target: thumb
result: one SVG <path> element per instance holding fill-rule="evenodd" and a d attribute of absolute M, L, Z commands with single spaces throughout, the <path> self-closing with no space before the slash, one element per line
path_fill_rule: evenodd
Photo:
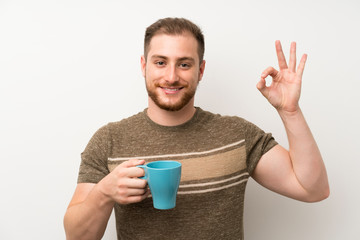
<path fill-rule="evenodd" d="M 258 82 L 256 86 L 259 91 L 261 92 L 263 96 L 267 98 L 269 90 L 270 89 L 266 86 L 266 82 L 264 78 L 261 78 L 259 82 Z"/>

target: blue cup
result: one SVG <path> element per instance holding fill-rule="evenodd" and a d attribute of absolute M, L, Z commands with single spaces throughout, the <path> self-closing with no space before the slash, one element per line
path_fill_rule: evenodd
<path fill-rule="evenodd" d="M 164 210 L 174 208 L 176 205 L 176 197 L 178 189 L 180 183 L 181 173 L 181 163 L 176 161 L 157 161 L 155 162 L 151 162 L 145 165 L 138 165 L 137 167 L 143 168 L 145 172 L 145 176 L 140 178 L 147 180 L 151 193 L 153 200 L 153 204 L 154 208 Z"/>

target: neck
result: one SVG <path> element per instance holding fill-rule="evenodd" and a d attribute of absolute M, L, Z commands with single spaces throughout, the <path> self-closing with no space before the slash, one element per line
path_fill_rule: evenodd
<path fill-rule="evenodd" d="M 188 104 L 181 109 L 177 111 L 169 111 L 159 108 L 149 97 L 149 102 L 148 107 L 147 114 L 150 119 L 156 123 L 160 125 L 167 126 L 175 126 L 180 125 L 190 120 L 194 115 L 196 111 L 195 107 L 194 106 L 194 99 L 190 100 Z"/>

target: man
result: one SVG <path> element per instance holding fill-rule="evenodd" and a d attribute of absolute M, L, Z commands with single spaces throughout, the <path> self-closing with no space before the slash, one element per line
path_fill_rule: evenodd
<path fill-rule="evenodd" d="M 279 41 L 276 42 L 276 50 L 280 69 L 268 68 L 263 72 L 257 86 L 259 90 L 277 110 L 285 126 L 289 143 L 289 152 L 277 144 L 271 134 L 264 133 L 261 129 L 239 117 L 222 116 L 208 112 L 194 106 L 194 95 L 205 70 L 204 51 L 204 38 L 199 28 L 187 19 L 167 18 L 158 21 L 147 28 L 145 36 L 144 54 L 141 58 L 141 66 L 149 97 L 147 109 L 131 117 L 115 123 L 110 123 L 98 130 L 92 138 L 82 155 L 78 184 L 64 218 L 64 225 L 68 239 L 100 239 L 105 231 L 107 223 L 113 208 L 115 212 L 118 239 L 243 239 L 243 213 L 244 195 L 247 179 L 251 176 L 264 187 L 288 197 L 307 202 L 319 201 L 328 197 L 329 189 L 325 167 L 318 148 L 298 104 L 300 94 L 302 75 L 306 60 L 305 54 L 296 69 L 296 45 L 292 42 L 289 63 L 287 64 Z M 144 175 L 144 171 L 136 166 L 148 162 L 166 159 L 181 161 L 183 167 L 176 208 L 164 211 L 154 209 L 146 181 L 138 178 Z M 266 76 L 271 76 L 273 80 L 271 86 L 264 85 Z"/>

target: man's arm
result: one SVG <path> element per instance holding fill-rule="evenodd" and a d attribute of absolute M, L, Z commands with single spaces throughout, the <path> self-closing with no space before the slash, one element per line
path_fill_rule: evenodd
<path fill-rule="evenodd" d="M 64 218 L 64 225 L 67 239 L 101 239 L 104 233 L 114 205 L 116 202 L 120 204 L 128 204 L 142 201 L 151 193 L 147 189 L 147 184 L 146 180 L 137 178 L 144 175 L 144 171 L 141 169 L 134 166 L 144 164 L 144 160 L 130 160 L 121 164 L 97 184 L 85 183 L 78 184 L 73 197 L 69 205 Z"/>
<path fill-rule="evenodd" d="M 329 188 L 326 170 L 319 150 L 311 132 L 306 122 L 298 103 L 300 97 L 302 76 L 307 56 L 304 54 L 296 70 L 296 43 L 291 43 L 289 66 L 287 64 L 279 41 L 276 41 L 276 49 L 280 70 L 278 71 L 271 67 L 267 68 L 263 73 L 257 87 L 260 91 L 277 110 L 283 122 L 287 135 L 289 143 L 289 152 L 280 146 L 276 146 L 263 155 L 253 173 L 253 178 L 262 185 L 269 189 L 289 197 L 299 200 L 309 202 L 321 201 L 329 196 Z M 265 78 L 270 75 L 273 80 L 270 86 L 265 86 Z"/>

